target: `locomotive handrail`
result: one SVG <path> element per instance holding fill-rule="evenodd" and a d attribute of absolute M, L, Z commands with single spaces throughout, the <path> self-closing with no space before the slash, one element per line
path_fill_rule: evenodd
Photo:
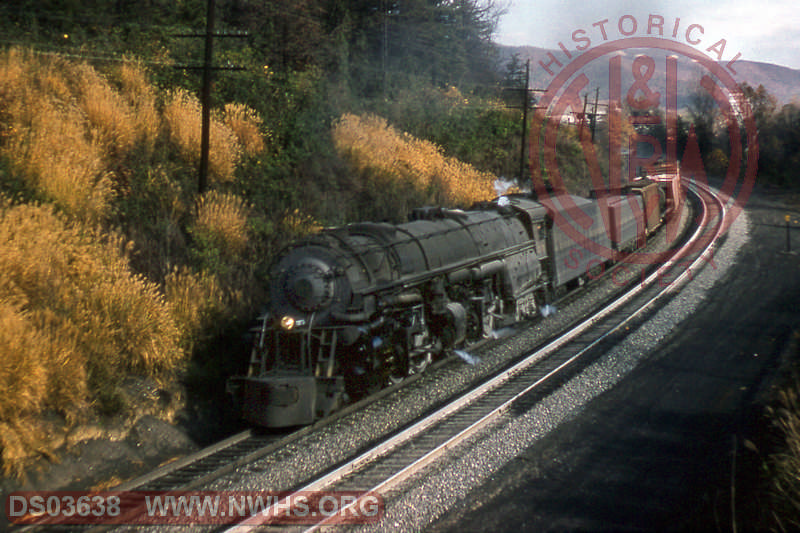
<path fill-rule="evenodd" d="M 353 234 L 349 233 L 346 233 L 340 228 L 336 230 L 325 232 L 324 235 L 329 235 L 342 245 L 342 247 L 350 253 L 349 255 L 356 258 L 360 264 L 363 272 L 369 277 L 370 283 L 375 283 L 373 273 L 367 264 L 364 258 L 367 252 L 358 250 L 363 246 L 354 246 L 348 239 L 344 238 Z M 395 266 L 399 264 L 395 256 Z M 362 234 L 360 235 L 371 236 L 370 234 Z"/>
<path fill-rule="evenodd" d="M 469 259 L 464 261 L 425 271 L 424 273 L 407 276 L 395 282 L 388 283 L 367 289 L 364 289 L 353 292 L 360 294 L 367 292 L 389 290 L 393 288 L 404 288 L 429 278 L 472 267 L 474 265 L 483 263 L 489 260 L 501 259 L 506 256 L 515 254 L 529 249 L 536 250 L 535 241 L 526 241 L 526 242 L 506 248 L 501 251 L 492 253 Z"/>
<path fill-rule="evenodd" d="M 401 226 L 384 226 L 379 223 L 360 223 L 325 231 L 318 236 L 329 236 L 336 240 L 346 251 L 358 261 L 362 270 L 368 277 L 370 284 L 378 284 L 364 257 L 372 250 L 370 246 L 362 244 L 357 246 L 346 237 L 353 235 L 368 237 L 385 252 L 385 256 L 392 262 L 392 267 L 395 272 L 400 270 L 401 261 L 397 255 L 397 246 L 412 243 L 418 246 L 426 268 L 426 274 L 398 279 L 382 285 L 376 285 L 369 290 L 381 290 L 403 285 L 411 280 L 422 279 L 433 273 L 446 273 L 451 270 L 463 268 L 487 258 L 497 257 L 527 249 L 528 243 L 513 246 L 497 253 L 472 258 L 464 262 L 431 269 L 430 261 L 422 243 L 432 237 L 428 236 L 417 236 Z M 471 222 L 463 217 L 441 217 L 445 220 L 451 220 L 459 224 L 459 226 L 441 229 L 436 235 L 437 237 L 466 230 L 474 243 L 478 243 L 472 231 L 473 228 L 493 223 L 500 219 L 511 218 L 518 219 L 525 218 L 526 212 L 516 209 L 508 213 L 487 209 L 486 212 L 495 211 L 499 215 L 497 219 L 481 220 Z M 403 236 L 392 240 L 389 235 L 390 231 Z M 359 294 L 365 293 L 365 289 L 353 291 Z M 524 227 L 525 220 L 521 220 Z"/>
<path fill-rule="evenodd" d="M 486 220 L 481 220 L 473 222 L 466 222 L 453 217 L 443 217 L 443 220 L 452 220 L 461 224 L 461 227 L 443 228 L 439 235 L 457 232 L 464 228 L 470 228 L 490 223 L 492 221 Z M 333 235 L 334 233 L 348 231 L 352 228 L 367 227 L 381 227 L 381 224 L 369 224 L 359 223 L 332 230 L 326 230 L 319 235 Z M 388 226 L 395 231 L 401 231 L 407 238 L 393 241 L 392 244 L 404 244 L 415 241 L 416 237 L 403 229 L 399 226 Z M 495 211 L 500 215 L 500 218 L 518 218 L 519 212 L 516 211 L 504 214 L 496 211 L 487 209 L 486 212 Z M 353 232 L 348 234 L 375 237 L 378 233 L 358 232 Z M 362 246 L 355 246 L 349 245 L 347 248 L 355 254 L 363 253 L 357 249 Z M 337 240 L 341 239 L 337 236 Z"/>

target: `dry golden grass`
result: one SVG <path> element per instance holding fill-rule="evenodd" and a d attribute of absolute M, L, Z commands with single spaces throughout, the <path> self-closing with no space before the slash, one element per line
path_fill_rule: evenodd
<path fill-rule="evenodd" d="M 773 492 L 774 510 L 774 517 L 783 531 L 800 529 L 800 397 L 797 385 L 780 391 L 778 399 L 778 407 L 772 411 L 772 418 L 778 432 L 782 438 L 781 451 L 771 455 L 768 467 L 771 472 L 771 487 Z"/>
<path fill-rule="evenodd" d="M 243 200 L 235 195 L 221 193 L 212 189 L 197 200 L 197 215 L 191 232 L 197 237 L 232 256 L 240 255 L 246 248 L 248 241 L 248 214 L 249 208 Z"/>
<path fill-rule="evenodd" d="M 67 213 L 92 221 L 102 220 L 107 214 L 112 193 L 112 186 L 109 173 L 105 170 L 102 159 L 102 149 L 97 143 L 86 139 L 81 115 L 74 110 L 60 111 L 54 104 L 42 102 L 26 128 L 21 130 L 9 144 L 7 153 L 15 169 L 22 173 L 28 185 L 42 192 Z"/>
<path fill-rule="evenodd" d="M 131 373 L 165 380 L 181 369 L 198 341 L 206 338 L 213 326 L 236 312 L 234 303 L 243 299 L 237 286 L 223 288 L 213 273 L 196 274 L 186 268 L 171 272 L 160 285 L 132 272 L 128 255 L 134 245 L 116 233 L 104 228 L 114 207 L 114 194 L 125 193 L 126 181 L 158 174 L 168 158 L 170 163 L 182 158 L 193 166 L 199 157 L 200 115 L 197 99 L 182 91 L 163 96 L 148 81 L 145 69 L 133 63 L 124 63 L 110 71 L 108 79 L 88 65 L 14 48 L 0 52 L 0 156 L 24 194 L 13 203 L 0 194 L 0 451 L 4 472 L 20 472 L 32 456 L 49 453 L 57 445 L 42 422 L 44 413 L 60 413 L 68 426 L 93 410 L 113 411 L 121 400 L 115 394 L 118 383 Z M 211 179 L 230 181 L 242 153 L 252 155 L 264 149 L 260 118 L 248 107 L 231 104 L 214 119 L 211 135 Z M 188 229 L 227 253 L 240 254 L 249 246 L 248 206 L 238 197 L 212 192 L 200 199 Z M 179 198 L 181 184 L 164 175 L 164 190 L 175 190 Z M 23 198 L 37 198 L 47 204 L 21 203 Z"/>
<path fill-rule="evenodd" d="M 213 321 L 227 309 L 225 294 L 214 276 L 206 272 L 196 273 L 187 268 L 175 269 L 166 276 L 165 283 L 165 293 L 170 306 L 171 312 L 182 334 L 182 341 L 186 350 L 190 352 L 196 342 L 204 336 L 204 332 L 211 330 Z"/>
<path fill-rule="evenodd" d="M 148 81 L 145 69 L 140 65 L 124 63 L 117 69 L 117 75 L 121 88 L 121 93 L 126 99 L 127 103 L 133 110 L 133 119 L 136 124 L 137 139 L 143 146 L 147 154 L 151 153 L 157 140 L 162 122 L 156 105 L 157 97 L 155 89 Z"/>
<path fill-rule="evenodd" d="M 185 362 L 185 353 L 180 346 L 180 333 L 171 314 L 171 309 L 155 284 L 131 273 L 126 255 L 127 243 L 121 238 L 112 236 L 101 239 L 96 232 L 80 224 L 70 223 L 48 206 L 24 205 L 9 206 L 5 201 L 0 213 L 0 345 L 0 380 L 5 389 L 0 398 L 0 423 L 7 427 L 0 438 L 3 456 L 3 467 L 7 472 L 21 468 L 24 458 L 40 452 L 29 430 L 36 426 L 29 420 L 46 408 L 57 411 L 72 419 L 94 400 L 94 391 L 111 390 L 125 374 L 134 373 L 157 377 L 167 375 Z"/>
<path fill-rule="evenodd" d="M 130 151 L 135 143 L 138 131 L 138 122 L 135 117 L 135 111 L 123 95 L 109 84 L 107 80 L 91 67 L 85 64 L 78 64 L 72 68 L 73 82 L 79 97 L 78 104 L 88 122 L 87 126 L 91 136 L 101 147 L 101 153 L 105 155 L 115 153 L 126 153 Z"/>
<path fill-rule="evenodd" d="M 262 120 L 253 109 L 243 104 L 235 103 L 230 103 L 225 105 L 222 117 L 222 122 L 236 135 L 238 142 L 242 149 L 245 155 L 250 156 L 256 155 L 264 151 L 265 147 L 264 137 L 261 132 Z"/>
<path fill-rule="evenodd" d="M 199 164 L 201 125 L 200 104 L 196 97 L 182 89 L 169 94 L 161 113 L 157 106 L 157 92 L 148 82 L 145 70 L 135 63 L 125 63 L 114 71 L 115 85 L 89 65 L 67 61 L 56 56 L 42 57 L 16 47 L 0 53 L 0 142 L 0 152 L 8 157 L 13 167 L 30 187 L 40 191 L 71 215 L 92 221 L 102 220 L 107 214 L 118 179 L 115 174 L 121 162 L 139 147 L 146 156 L 152 153 L 161 132 L 165 130 L 182 158 L 191 166 Z M 242 155 L 256 155 L 265 149 L 261 119 L 250 107 L 232 103 L 211 118 L 209 163 L 211 179 L 217 182 L 230 182 Z"/>
<path fill-rule="evenodd" d="M 114 88 L 105 77 L 88 65 L 66 61 L 56 56 L 40 57 L 30 52 L 14 48 L 0 54 L 0 112 L 6 125 L 4 136 L 6 141 L 0 149 L 30 188 L 40 191 L 70 215 L 93 221 L 102 220 L 108 213 L 115 180 L 114 169 L 140 143 L 153 149 L 161 123 L 155 105 L 155 92 L 147 87 L 143 70 L 135 66 L 120 67 L 121 91 Z"/>
<path fill-rule="evenodd" d="M 0 420 L 13 420 L 18 418 L 21 411 L 34 411 L 40 409 L 46 394 L 47 378 L 47 368 L 39 365 L 36 359 L 25 355 L 45 352 L 49 351 L 47 345 L 46 339 L 33 323 L 24 309 L 24 297 L 17 297 L 18 302 L 8 301 L 14 298 L 4 297 L 0 303 L 0 351 L 3 355 L 0 359 L 0 389 L 6 399 L 0 403 Z"/>
<path fill-rule="evenodd" d="M 493 185 L 496 177 L 489 173 L 479 171 L 470 165 L 453 158 L 445 157 L 439 147 L 432 143 L 418 139 L 406 133 L 401 133 L 389 125 L 385 119 L 374 115 L 359 116 L 345 113 L 333 127 L 333 138 L 337 149 L 361 174 L 379 175 L 378 186 L 381 180 L 401 180 L 428 195 L 428 201 L 445 205 L 469 205 L 477 201 L 492 199 L 495 195 Z"/>
<path fill-rule="evenodd" d="M 0 421 L 0 448 L 2 452 L 3 472 L 7 475 L 14 475 L 24 479 L 24 467 L 36 456 L 42 456 L 53 458 L 52 452 L 53 446 L 48 446 L 48 430 L 35 418 L 27 418 L 19 416 L 14 422 Z"/>
<path fill-rule="evenodd" d="M 199 164 L 201 139 L 201 108 L 199 100 L 193 95 L 183 89 L 172 92 L 163 110 L 163 115 L 169 129 L 171 141 L 175 144 L 184 160 L 193 165 Z M 219 120 L 212 119 L 209 134 L 209 173 L 212 180 L 218 182 L 229 182 L 233 180 L 236 167 L 240 160 L 242 151 L 235 133 Z"/>

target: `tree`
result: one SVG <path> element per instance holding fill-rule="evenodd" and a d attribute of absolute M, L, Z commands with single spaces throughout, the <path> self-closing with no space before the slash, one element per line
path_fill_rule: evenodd
<path fill-rule="evenodd" d="M 514 52 L 505 66 L 504 85 L 510 88 L 523 88 L 525 81 L 525 63 L 522 61 L 518 52 Z"/>
<path fill-rule="evenodd" d="M 754 118 L 757 128 L 759 132 L 765 131 L 773 118 L 777 107 L 777 99 L 773 96 L 769 94 L 765 87 L 761 84 L 755 89 L 746 82 L 739 85 L 743 95 L 748 102 Z"/>
<path fill-rule="evenodd" d="M 323 46 L 326 37 L 323 31 L 325 11 L 319 0 L 272 0 L 268 2 L 253 0 L 239 0 L 220 6 L 223 20 L 233 26 L 245 30 L 250 34 L 251 44 L 265 63 L 272 69 L 279 72 L 302 70 L 319 61 L 318 52 Z"/>
<path fill-rule="evenodd" d="M 329 28 L 342 28 L 347 24 L 348 62 L 352 79 L 366 96 L 390 92 L 396 87 L 409 85 L 420 79 L 440 86 L 482 82 L 495 77 L 494 47 L 491 38 L 502 10 L 495 5 L 494 0 L 356 0 L 349 2 L 338 0 L 328 0 L 325 4 L 326 22 Z"/>
<path fill-rule="evenodd" d="M 795 104 L 785 104 L 759 132 L 759 145 L 760 149 L 759 168 L 760 174 L 780 184 L 788 184 L 794 181 L 796 170 L 800 164 L 800 108 Z"/>
<path fill-rule="evenodd" d="M 714 144 L 715 130 L 715 125 L 719 115 L 719 109 L 713 96 L 703 88 L 699 81 L 697 81 L 694 90 L 690 93 L 689 98 L 688 109 L 693 126 L 700 152 L 704 157 L 710 154 Z"/>

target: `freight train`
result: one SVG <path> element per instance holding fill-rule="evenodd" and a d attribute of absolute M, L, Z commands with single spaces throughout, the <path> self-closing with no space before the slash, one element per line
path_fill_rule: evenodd
<path fill-rule="evenodd" d="M 559 294 L 582 283 L 596 269 L 641 246 L 663 220 L 664 192 L 656 183 L 643 179 L 617 193 L 589 199 L 571 195 L 540 202 L 527 195 L 509 195 L 462 210 L 427 207 L 414 210 L 407 224 L 359 223 L 322 231 L 292 244 L 280 254 L 271 271 L 270 302 L 266 313 L 259 318 L 247 375 L 231 377 L 226 384 L 247 423 L 271 428 L 310 424 L 345 404 L 422 371 L 436 358 L 493 334 L 494 330 L 536 315 Z M 569 230 L 561 220 L 582 220 L 575 230 Z"/>

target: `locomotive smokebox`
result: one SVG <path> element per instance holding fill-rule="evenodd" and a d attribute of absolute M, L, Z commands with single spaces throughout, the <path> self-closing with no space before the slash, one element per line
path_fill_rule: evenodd
<path fill-rule="evenodd" d="M 350 283 L 338 263 L 338 258 L 332 249 L 313 244 L 292 249 L 274 266 L 272 271 L 271 292 L 274 310 L 273 315 L 279 318 L 286 316 L 308 322 L 313 317 L 314 324 L 326 324 L 332 314 L 343 313 L 351 299 Z"/>
<path fill-rule="evenodd" d="M 328 265 L 315 258 L 306 258 L 288 269 L 283 280 L 284 291 L 288 299 L 296 308 L 305 312 L 315 312 L 330 305 L 334 296 L 334 275 Z"/>

